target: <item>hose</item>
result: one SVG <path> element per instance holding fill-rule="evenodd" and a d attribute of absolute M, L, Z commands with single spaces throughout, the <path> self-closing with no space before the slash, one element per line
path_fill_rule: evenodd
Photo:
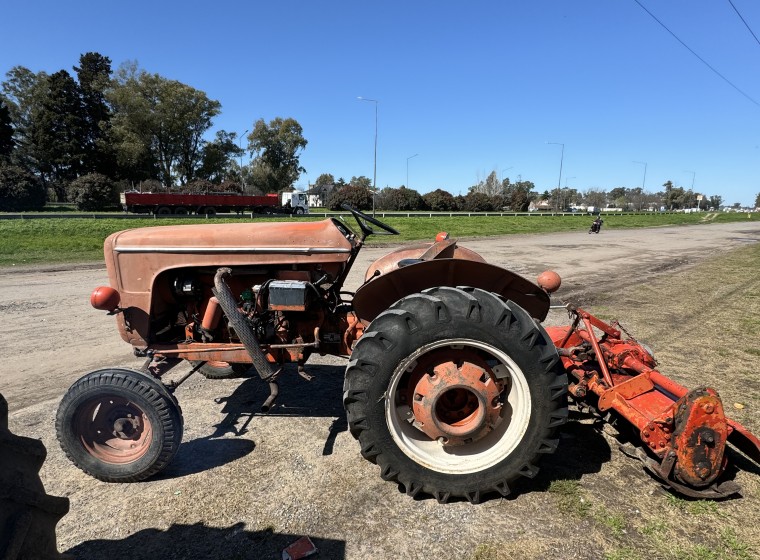
<path fill-rule="evenodd" d="M 232 272 L 231 268 L 223 267 L 217 270 L 214 279 L 214 286 L 212 290 L 229 321 L 249 354 L 256 369 L 262 379 L 273 382 L 278 372 L 275 371 L 260 348 L 259 342 L 250 326 L 238 308 L 237 303 L 230 289 L 225 280 Z M 276 390 L 272 392 L 276 396 Z"/>

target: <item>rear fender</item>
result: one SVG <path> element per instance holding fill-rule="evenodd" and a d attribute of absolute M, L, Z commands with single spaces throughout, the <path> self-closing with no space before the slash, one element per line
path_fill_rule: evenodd
<path fill-rule="evenodd" d="M 402 267 L 373 278 L 357 291 L 353 300 L 353 307 L 359 318 L 363 321 L 369 322 L 399 299 L 432 287 L 447 286 L 451 287 L 464 286 L 478 288 L 495 293 L 518 304 L 533 317 L 542 321 L 548 313 L 550 302 L 549 295 L 535 284 L 517 274 L 497 266 L 478 261 L 447 258 L 437 258 L 433 260 L 419 262 Z"/>

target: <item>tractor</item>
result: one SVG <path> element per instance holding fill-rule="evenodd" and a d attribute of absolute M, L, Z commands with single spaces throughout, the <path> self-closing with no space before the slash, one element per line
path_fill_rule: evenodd
<path fill-rule="evenodd" d="M 141 370 L 109 368 L 91 372 L 75 382 L 62 399 L 56 417 L 57 438 L 71 462 L 93 477 L 108 482 L 138 482 L 157 474 L 171 462 L 182 442 L 183 420 L 175 389 L 197 371 L 211 379 L 256 375 L 270 390 L 260 409 L 265 412 L 275 406 L 284 364 L 295 363 L 303 377 L 311 354 L 347 357 L 342 397 L 349 429 L 366 459 L 378 465 L 382 479 L 395 482 L 410 496 L 432 496 L 441 503 L 463 499 L 476 503 L 491 495 L 506 496 L 519 478 L 536 476 L 541 456 L 555 452 L 570 402 L 578 402 L 637 430 L 641 445 L 630 450 L 667 488 L 693 497 L 721 498 L 738 492 L 737 484 L 726 479 L 728 441 L 760 463 L 760 440 L 739 424 L 727 418 L 715 389 L 687 390 L 659 373 L 653 354 L 616 324 L 607 324 L 584 310 L 568 305 L 569 326 L 543 327 L 561 279 L 551 270 L 540 275 L 536 283 L 491 263 L 441 232 L 434 241 L 405 246 L 371 263 L 356 293 L 344 291 L 345 280 L 369 234 L 398 234 L 392 226 L 347 206 L 357 225 L 335 218 L 313 221 L 163 226 L 120 231 L 105 239 L 104 251 L 110 284 L 93 290 L 91 306 L 115 316 L 120 335 L 145 362 Z M 176 381 L 163 381 L 165 374 L 185 360 L 191 369 Z"/>

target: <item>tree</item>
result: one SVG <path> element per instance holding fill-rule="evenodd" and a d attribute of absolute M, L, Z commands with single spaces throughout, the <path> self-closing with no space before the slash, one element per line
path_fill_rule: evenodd
<path fill-rule="evenodd" d="M 373 187 L 372 182 L 368 177 L 364 176 L 353 176 L 349 182 L 350 185 L 363 188 L 370 189 Z"/>
<path fill-rule="evenodd" d="M 501 194 L 503 189 L 503 185 L 498 179 L 496 171 L 494 169 L 488 176 L 485 181 L 481 181 L 469 188 L 469 193 L 481 193 L 490 197 Z"/>
<path fill-rule="evenodd" d="M 44 206 L 46 199 L 45 189 L 41 182 L 30 172 L 18 166 L 0 163 L 0 211 L 15 211 L 38 210 Z"/>
<path fill-rule="evenodd" d="M 465 198 L 464 210 L 472 212 L 494 211 L 492 197 L 482 192 L 470 192 Z"/>
<path fill-rule="evenodd" d="M 594 188 L 589 188 L 583 195 L 583 202 L 588 206 L 593 207 L 597 210 L 605 207 L 607 198 L 606 192 L 600 189 Z"/>
<path fill-rule="evenodd" d="M 14 128 L 14 161 L 24 166 L 30 166 L 36 169 L 33 159 L 29 152 L 31 143 L 30 134 L 32 115 L 41 103 L 47 87 L 47 76 L 44 72 L 36 73 L 22 66 L 16 66 L 6 73 L 6 80 L 0 84 L 0 96 L 8 108 L 11 121 Z"/>
<path fill-rule="evenodd" d="M 294 119 L 277 117 L 267 124 L 262 118 L 257 121 L 248 137 L 249 143 L 248 148 L 251 155 L 255 158 L 253 166 L 255 171 L 254 176 L 255 185 L 264 192 L 276 192 L 291 188 L 305 170 L 299 163 L 299 151 L 303 150 L 307 144 L 300 124 Z"/>
<path fill-rule="evenodd" d="M 367 188 L 355 186 L 349 184 L 339 189 L 334 190 L 330 196 L 327 204 L 330 210 L 341 210 L 342 204 L 346 203 L 360 210 L 367 210 L 371 209 L 373 200 L 371 191 Z"/>
<path fill-rule="evenodd" d="M 458 210 L 457 202 L 453 195 L 446 191 L 441 189 L 436 189 L 436 190 L 425 194 L 422 197 L 427 207 L 434 211 L 453 211 Z"/>
<path fill-rule="evenodd" d="M 34 108 L 29 131 L 30 146 L 29 151 L 35 161 L 44 185 L 49 182 L 54 190 L 59 201 L 65 200 L 67 184 L 76 178 L 83 169 L 85 125 L 79 87 L 68 72 L 62 70 L 47 77 L 47 89 L 40 105 Z"/>
<path fill-rule="evenodd" d="M 102 174 L 96 173 L 91 173 L 82 176 L 72 181 L 68 187 L 69 197 L 71 201 L 76 203 L 77 209 L 82 210 L 101 210 L 110 206 L 116 202 L 115 191 L 115 186 L 112 179 Z"/>
<path fill-rule="evenodd" d="M 755 208 L 760 208 L 760 193 L 757 194 L 755 201 Z"/>
<path fill-rule="evenodd" d="M 6 104 L 0 98 L 0 162 L 9 160 L 15 144 L 13 137 L 14 131 L 11 120 L 10 113 Z"/>
<path fill-rule="evenodd" d="M 106 93 L 110 86 L 112 72 L 110 59 L 97 53 L 89 52 L 80 56 L 79 65 L 74 67 L 78 81 L 82 103 L 83 123 L 83 143 L 84 151 L 83 172 L 97 172 L 116 177 L 116 159 L 114 151 L 110 144 L 108 135 L 110 127 L 111 111 L 106 98 Z"/>
<path fill-rule="evenodd" d="M 220 184 L 226 179 L 235 176 L 238 169 L 236 165 L 235 158 L 242 156 L 243 151 L 238 145 L 236 141 L 237 135 L 233 132 L 231 133 L 221 130 L 216 132 L 215 139 L 210 142 L 204 142 L 200 167 L 198 169 L 196 174 L 197 178 L 207 180 L 213 183 Z"/>
<path fill-rule="evenodd" d="M 679 209 L 684 207 L 685 197 L 686 193 L 682 187 L 677 187 L 673 185 L 672 181 L 669 180 L 662 186 L 666 188 L 663 197 L 663 205 L 670 210 Z"/>
<path fill-rule="evenodd" d="M 713 195 L 709 197 L 709 204 L 712 209 L 716 210 L 720 209 L 720 208 L 722 204 L 722 196 L 718 195 Z"/>
<path fill-rule="evenodd" d="M 536 197 L 536 193 L 534 192 L 535 186 L 531 181 L 519 181 L 515 183 L 510 183 L 507 179 L 504 184 L 504 191 L 503 195 L 505 204 L 511 210 L 517 212 L 527 212 L 531 202 Z"/>
<path fill-rule="evenodd" d="M 404 185 L 397 189 L 393 188 L 387 188 L 383 189 L 378 193 L 376 203 L 377 208 L 385 210 L 390 210 L 411 211 L 424 209 L 425 205 L 423 198 L 416 190 L 406 188 Z"/>
<path fill-rule="evenodd" d="M 314 188 L 321 189 L 326 188 L 331 189 L 335 184 L 335 180 L 333 175 L 328 173 L 322 173 L 316 180 L 314 184 Z"/>
<path fill-rule="evenodd" d="M 166 187 L 172 187 L 177 179 L 184 184 L 193 179 L 202 159 L 203 134 L 211 127 L 213 117 L 219 114 L 221 106 L 219 102 L 208 98 L 206 94 L 180 82 L 138 70 L 135 65 L 124 65 L 118 69 L 114 87 L 108 92 L 108 98 L 114 108 L 113 131 L 121 165 L 142 167 L 152 160 L 157 166 L 159 178 Z"/>

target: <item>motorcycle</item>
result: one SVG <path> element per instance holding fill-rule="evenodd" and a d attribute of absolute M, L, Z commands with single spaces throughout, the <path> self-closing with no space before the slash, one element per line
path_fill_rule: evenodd
<path fill-rule="evenodd" d="M 593 233 L 597 234 L 600 232 L 603 221 L 604 220 L 598 219 L 596 219 L 592 224 L 589 230 L 589 234 Z"/>

